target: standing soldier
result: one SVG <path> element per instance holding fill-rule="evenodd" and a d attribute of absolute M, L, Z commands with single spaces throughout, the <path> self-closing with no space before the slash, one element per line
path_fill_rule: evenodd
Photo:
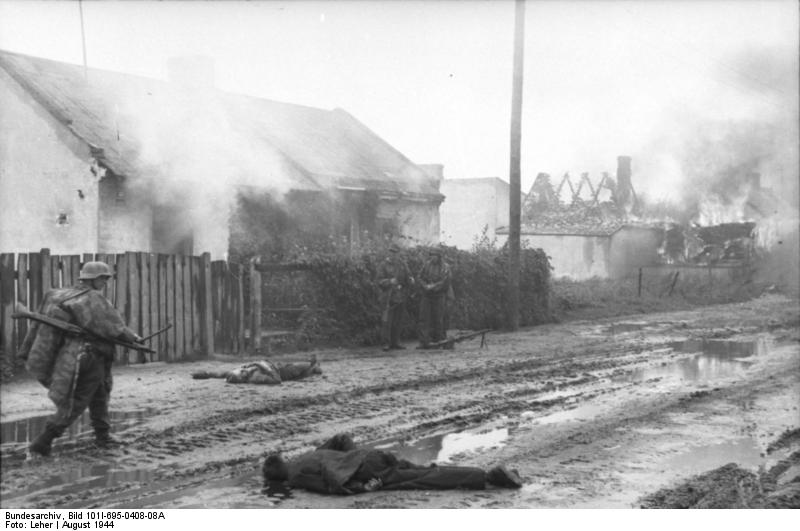
<path fill-rule="evenodd" d="M 448 265 L 442 260 L 441 249 L 432 247 L 429 251 L 429 257 L 421 269 L 418 278 L 422 293 L 419 314 L 419 324 L 420 344 L 418 348 L 427 348 L 431 342 L 443 341 L 447 336 L 444 327 L 444 318 L 446 299 L 450 285 L 450 270 Z"/>
<path fill-rule="evenodd" d="M 400 247 L 393 243 L 390 248 L 390 255 L 381 263 L 378 273 L 378 284 L 381 291 L 382 323 L 382 333 L 386 344 L 384 351 L 404 349 L 399 342 L 403 315 L 405 314 L 405 304 L 409 289 L 414 280 L 410 273 L 407 265 L 400 255 Z"/>
<path fill-rule="evenodd" d="M 143 339 L 125 325 L 120 315 L 101 293 L 112 275 L 111 269 L 104 262 L 87 262 L 80 271 L 78 286 L 51 290 L 45 294 L 39 313 L 49 317 L 71 323 L 88 331 L 82 336 L 69 335 L 51 326 L 34 322 L 25 338 L 20 354 L 26 361 L 26 369 L 49 390 L 48 396 L 55 404 L 58 411 L 47 420 L 44 430 L 29 447 L 31 454 L 50 455 L 52 441 L 63 433 L 88 407 L 96 444 L 101 447 L 107 447 L 117 442 L 110 436 L 108 404 L 112 385 L 111 366 L 115 350 L 114 344 L 104 338 L 140 343 Z"/>

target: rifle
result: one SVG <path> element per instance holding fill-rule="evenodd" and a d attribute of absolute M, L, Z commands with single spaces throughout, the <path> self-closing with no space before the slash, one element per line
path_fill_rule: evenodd
<path fill-rule="evenodd" d="M 425 349 L 453 349 L 455 343 L 469 339 L 481 335 L 481 348 L 485 347 L 485 334 L 491 331 L 491 329 L 485 329 L 449 338 L 433 343 L 429 343 Z"/>
<path fill-rule="evenodd" d="M 114 338 L 108 338 L 77 325 L 58 319 L 46 316 L 35 312 L 25 311 L 17 311 L 11 315 L 11 319 L 20 319 L 25 318 L 45 324 L 62 331 L 68 334 L 80 337 L 88 337 L 112 343 L 116 345 L 146 353 L 155 353 L 155 351 L 143 345 L 137 344 Z"/>

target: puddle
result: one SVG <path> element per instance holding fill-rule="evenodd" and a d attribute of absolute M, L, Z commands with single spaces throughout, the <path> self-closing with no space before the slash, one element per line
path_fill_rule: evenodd
<path fill-rule="evenodd" d="M 122 509 L 147 507 L 152 508 L 174 508 L 187 509 L 210 508 L 229 508 L 233 509 L 260 508 L 276 505 L 281 501 L 292 497 L 291 489 L 278 483 L 262 488 L 261 469 L 221 479 L 199 482 L 193 486 L 142 497 L 131 503 L 114 505 L 114 508 Z"/>
<path fill-rule="evenodd" d="M 654 367 L 641 368 L 624 375 L 613 377 L 611 381 L 622 382 L 638 382 L 657 378 L 674 379 L 685 381 L 708 381 L 741 375 L 756 361 L 752 358 L 767 354 L 770 349 L 770 344 L 764 337 L 754 341 L 700 340 L 687 340 L 669 345 L 674 351 L 684 353 L 698 353 L 694 356 Z"/>
<path fill-rule="evenodd" d="M 4 499 L 11 499 L 40 491 L 48 491 L 48 495 L 63 495 L 78 491 L 94 488 L 115 486 L 120 484 L 136 482 L 141 483 L 149 482 L 154 476 L 155 471 L 151 469 L 121 469 L 117 463 L 106 463 L 79 467 L 68 472 L 52 476 L 42 481 L 31 485 L 25 489 L 4 494 Z M 66 488 L 56 489 L 62 486 Z"/>
<path fill-rule="evenodd" d="M 606 411 L 607 408 L 593 404 L 588 404 L 570 409 L 560 411 L 547 415 L 535 417 L 536 413 L 532 411 L 526 411 L 521 414 L 521 417 L 527 420 L 530 424 L 537 425 L 544 425 L 555 424 L 565 422 L 581 421 L 591 419 Z"/>
<path fill-rule="evenodd" d="M 754 470 L 767 463 L 767 459 L 762 456 L 762 451 L 756 441 L 750 437 L 742 437 L 732 441 L 693 447 L 681 454 L 670 458 L 664 462 L 665 469 L 678 470 L 693 474 L 701 474 L 732 462 L 743 468 Z"/>
<path fill-rule="evenodd" d="M 409 443 L 392 439 L 376 443 L 373 448 L 390 451 L 400 458 L 422 465 L 434 462 L 442 464 L 450 462 L 455 456 L 468 452 L 474 452 L 503 446 L 509 436 L 509 427 L 502 427 L 479 432 L 471 431 L 451 432 L 418 439 Z"/>
<path fill-rule="evenodd" d="M 45 424 L 50 415 L 41 415 L 0 424 L 0 442 L 4 446 L 28 444 L 44 430 Z M 112 433 L 118 433 L 141 423 L 156 412 L 156 409 L 148 408 L 139 410 L 123 411 L 110 411 Z M 73 423 L 63 435 L 56 440 L 56 444 L 61 440 L 76 439 L 87 434 L 92 433 L 92 429 L 88 411 L 82 414 L 80 418 Z"/>

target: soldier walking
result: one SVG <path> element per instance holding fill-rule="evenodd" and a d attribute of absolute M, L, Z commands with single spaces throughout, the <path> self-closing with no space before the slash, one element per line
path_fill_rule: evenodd
<path fill-rule="evenodd" d="M 403 317 L 405 313 L 405 305 L 410 287 L 414 284 L 414 280 L 405 261 L 400 255 L 400 247 L 393 243 L 390 248 L 390 255 L 381 263 L 378 273 L 378 285 L 381 291 L 382 323 L 382 333 L 385 344 L 384 351 L 404 349 L 399 343 Z"/>
<path fill-rule="evenodd" d="M 419 315 L 419 348 L 428 348 L 430 343 L 444 340 L 446 336 L 444 325 L 446 299 L 450 285 L 451 276 L 449 266 L 442 260 L 441 249 L 432 247 L 429 251 L 429 257 L 420 271 L 418 278 L 421 290 L 421 297 Z"/>
<path fill-rule="evenodd" d="M 48 395 L 57 407 L 56 413 L 47 420 L 44 431 L 29 446 L 30 453 L 45 456 L 50 454 L 52 441 L 61 435 L 88 407 L 96 444 L 101 447 L 107 447 L 117 442 L 111 437 L 108 406 L 112 383 L 111 367 L 115 350 L 114 344 L 104 338 L 140 343 L 142 338 L 125 325 L 121 316 L 101 292 L 113 275 L 109 266 L 102 262 L 87 262 L 80 271 L 78 286 L 50 290 L 45 294 L 39 313 L 49 317 L 77 325 L 87 331 L 86 335 L 76 336 L 38 322 L 34 322 L 24 340 L 20 355 L 26 362 L 26 369 L 49 390 Z"/>

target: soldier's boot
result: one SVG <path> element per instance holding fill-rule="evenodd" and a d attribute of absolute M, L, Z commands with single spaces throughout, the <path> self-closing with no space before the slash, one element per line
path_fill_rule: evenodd
<path fill-rule="evenodd" d="M 95 445 L 99 448 L 106 449 L 116 447 L 122 444 L 119 440 L 111 436 L 108 430 L 102 429 L 96 429 L 95 432 Z"/>
<path fill-rule="evenodd" d="M 52 449 L 52 441 L 60 435 L 53 427 L 48 425 L 45 429 L 30 445 L 29 450 L 32 454 L 36 454 L 42 456 L 49 456 Z"/>

